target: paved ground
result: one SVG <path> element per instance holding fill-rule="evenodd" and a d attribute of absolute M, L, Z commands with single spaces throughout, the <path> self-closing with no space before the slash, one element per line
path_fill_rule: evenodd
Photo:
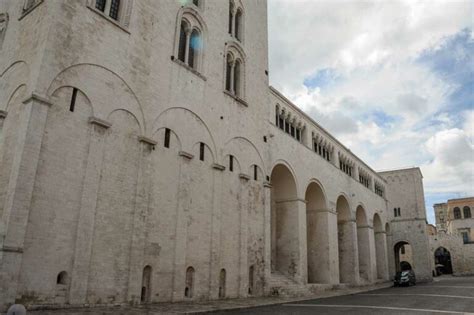
<path fill-rule="evenodd" d="M 392 287 L 368 292 L 336 297 L 311 300 L 293 303 L 241 310 L 221 312 L 216 313 L 225 315 L 238 314 L 339 314 L 363 315 L 370 314 L 419 314 L 474 314 L 474 277 L 459 278 L 455 277 L 436 278 L 433 283 L 419 285 L 412 287 Z"/>
<path fill-rule="evenodd" d="M 188 303 L 166 303 L 141 307 L 115 307 L 83 309 L 29 311 L 27 315 L 57 315 L 61 314 L 74 315 L 141 315 L 172 314 L 202 314 L 208 312 L 221 315 L 246 314 L 269 314 L 273 315 L 284 314 L 352 314 L 356 315 L 377 314 L 401 314 L 406 315 L 417 314 L 466 314 L 474 315 L 474 277 L 444 277 L 435 279 L 434 283 L 420 284 L 414 287 L 393 288 L 386 284 L 381 284 L 360 288 L 352 288 L 321 293 L 318 299 L 306 300 L 294 298 L 283 298 L 269 297 L 246 299 L 237 299 Z"/>

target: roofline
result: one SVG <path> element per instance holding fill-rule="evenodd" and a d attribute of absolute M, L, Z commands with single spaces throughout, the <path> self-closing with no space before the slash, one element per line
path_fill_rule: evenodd
<path fill-rule="evenodd" d="M 458 201 L 465 200 L 474 199 L 474 196 L 470 197 L 464 197 L 460 198 L 448 199 L 447 202 L 452 201 Z"/>
<path fill-rule="evenodd" d="M 272 92 L 286 102 L 297 111 L 312 123 L 322 130 L 328 137 L 334 141 L 341 147 L 350 153 L 358 161 L 364 166 L 374 173 L 379 179 L 386 183 L 387 183 L 385 179 L 380 176 L 379 172 L 376 171 L 368 165 L 337 139 L 333 136 L 324 128 L 306 113 L 297 106 L 279 91 L 274 88 L 271 84 L 269 87 Z"/>
<path fill-rule="evenodd" d="M 407 167 L 394 169 L 382 170 L 377 171 L 379 174 L 393 172 L 407 171 L 412 170 L 417 170 L 420 174 L 423 179 L 423 175 L 421 171 L 420 167 L 413 166 L 411 167 Z"/>

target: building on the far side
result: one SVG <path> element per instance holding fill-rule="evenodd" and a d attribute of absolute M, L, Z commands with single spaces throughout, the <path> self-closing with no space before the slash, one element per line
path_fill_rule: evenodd
<path fill-rule="evenodd" d="M 444 203 L 433 204 L 435 212 L 436 222 L 436 227 L 431 226 L 431 234 L 429 231 L 430 246 L 430 250 L 433 256 L 433 274 L 438 274 L 445 273 L 457 275 L 461 275 L 474 274 L 474 219 L 471 214 L 474 209 L 474 197 L 469 197 L 465 198 L 451 199 Z"/>

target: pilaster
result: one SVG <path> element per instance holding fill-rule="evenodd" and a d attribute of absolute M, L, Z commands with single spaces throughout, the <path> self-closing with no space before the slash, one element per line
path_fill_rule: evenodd
<path fill-rule="evenodd" d="M 140 147 L 140 159 L 137 180 L 137 186 L 135 200 L 135 205 L 133 217 L 133 225 L 131 246 L 130 253 L 130 263 L 127 298 L 128 302 L 134 304 L 140 303 L 143 272 L 144 267 L 148 264 L 144 261 L 146 234 L 146 223 L 149 211 L 149 203 L 151 183 L 150 173 L 151 163 L 150 159 L 154 147 L 157 143 L 155 141 L 145 137 L 139 137 Z"/>
<path fill-rule="evenodd" d="M 18 129 L 18 135 L 7 189 L 2 220 L 4 224 L 4 232 L 3 241 L 0 245 L 0 289 L 1 294 L 0 306 L 14 302 L 16 297 L 22 260 L 22 256 L 32 197 L 39 160 L 48 111 L 52 103 L 47 99 L 34 93 L 23 101 L 24 106 L 19 118 Z"/>
<path fill-rule="evenodd" d="M 83 183 L 81 202 L 79 206 L 79 212 L 74 253 L 73 269 L 71 275 L 71 283 L 69 300 L 71 304 L 82 304 L 87 303 L 87 294 L 93 239 L 95 224 L 95 217 L 100 181 L 100 175 L 102 167 L 104 150 L 105 136 L 107 130 L 112 124 L 92 116 L 89 120 L 90 132 L 90 141 L 85 173 Z"/>

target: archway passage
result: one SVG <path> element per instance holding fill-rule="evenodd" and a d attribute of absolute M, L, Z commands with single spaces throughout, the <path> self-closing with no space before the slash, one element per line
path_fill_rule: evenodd
<path fill-rule="evenodd" d="M 358 251 L 359 267 L 359 274 L 360 278 L 366 281 L 370 280 L 371 265 L 370 258 L 370 230 L 365 210 L 362 206 L 358 206 L 356 212 L 357 236 Z"/>
<path fill-rule="evenodd" d="M 411 245 L 407 242 L 403 241 L 399 241 L 401 242 L 396 243 L 394 247 L 394 252 L 396 272 L 398 272 L 411 269 L 414 267 L 413 262 L 413 254 Z"/>
<path fill-rule="evenodd" d="M 383 228 L 382 222 L 378 214 L 375 214 L 373 219 L 374 229 L 375 247 L 376 261 L 376 265 L 377 279 L 383 279 L 387 278 L 387 246 L 386 248 L 387 240 L 386 232 Z"/>
<path fill-rule="evenodd" d="M 435 258 L 435 266 L 437 275 L 448 274 L 453 274 L 451 257 L 450 253 L 447 249 L 443 247 L 439 247 L 435 252 L 434 254 Z"/>
<path fill-rule="evenodd" d="M 285 165 L 279 164 L 274 167 L 271 176 L 272 189 L 271 194 L 271 245 L 271 268 L 272 272 L 278 272 L 288 276 L 294 277 L 297 273 L 299 247 L 298 228 L 298 203 L 296 185 L 293 175 Z"/>
<path fill-rule="evenodd" d="M 328 283 L 327 274 L 328 270 L 326 269 L 328 256 L 327 251 L 324 249 L 329 246 L 327 239 L 328 228 L 324 221 L 322 216 L 326 214 L 322 211 L 326 211 L 326 201 L 322 189 L 318 184 L 313 182 L 308 187 L 305 194 L 306 206 L 307 241 L 307 255 L 308 277 L 308 283 Z"/>
<path fill-rule="evenodd" d="M 355 262 L 354 259 L 354 242 L 353 238 L 354 234 L 353 229 L 353 222 L 351 219 L 349 203 L 345 197 L 340 196 L 337 201 L 336 206 L 337 218 L 338 234 L 339 278 L 339 283 L 348 283 L 353 282 L 354 278 L 353 274 L 354 270 L 353 266 Z"/>

